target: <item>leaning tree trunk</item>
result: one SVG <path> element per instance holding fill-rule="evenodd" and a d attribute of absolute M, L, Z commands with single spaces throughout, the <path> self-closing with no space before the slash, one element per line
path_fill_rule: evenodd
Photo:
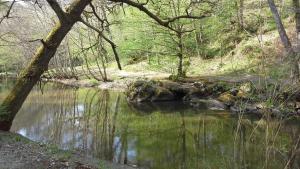
<path fill-rule="evenodd" d="M 298 62 L 297 55 L 293 49 L 290 41 L 288 37 L 284 27 L 282 23 L 281 19 L 276 6 L 274 2 L 274 0 L 268 0 L 268 3 L 273 16 L 281 39 L 282 43 L 290 58 L 290 62 L 292 69 L 292 79 L 298 81 L 299 77 L 299 66 Z"/>
<path fill-rule="evenodd" d="M 41 75 L 47 70 L 50 59 L 54 56 L 59 45 L 75 23 L 80 20 L 80 16 L 84 9 L 92 0 L 74 0 L 66 11 L 66 12 L 63 11 L 55 0 L 46 0 L 58 16 L 59 20 L 56 25 L 53 29 L 48 35 L 45 40 L 42 40 L 42 46 L 37 49 L 36 53 L 28 67 L 22 72 L 16 83 L 14 87 L 9 94 L 5 99 L 0 107 L 0 130 L 9 131 L 12 124 L 13 119 L 21 107 L 26 98 L 33 87 L 39 80 Z"/>

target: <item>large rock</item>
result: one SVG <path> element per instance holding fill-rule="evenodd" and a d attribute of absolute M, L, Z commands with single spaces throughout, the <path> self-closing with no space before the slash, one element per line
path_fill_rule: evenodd
<path fill-rule="evenodd" d="M 176 98 L 175 94 L 168 89 L 164 87 L 161 86 L 163 86 L 161 82 L 151 81 L 137 81 L 132 84 L 129 87 L 127 91 L 127 97 L 129 101 L 134 102 L 147 102 L 166 101 L 171 101 L 176 100 Z"/>
<path fill-rule="evenodd" d="M 177 82 L 166 81 L 162 81 L 160 82 L 161 86 L 162 87 L 168 89 L 169 91 L 173 93 L 176 98 L 179 99 L 183 98 L 191 89 L 192 86 L 188 84 L 176 83 Z"/>
<path fill-rule="evenodd" d="M 176 99 L 176 98 L 173 93 L 168 90 L 168 89 L 161 87 L 157 87 L 155 91 L 153 96 L 151 97 L 151 101 L 155 101 L 153 102 L 160 101 L 171 101 Z"/>
<path fill-rule="evenodd" d="M 221 83 L 203 83 L 199 82 L 193 83 L 183 83 L 167 81 L 147 81 L 142 80 L 134 82 L 130 85 L 127 91 L 128 100 L 132 102 L 149 102 L 172 101 L 178 100 L 182 101 L 189 102 L 194 105 L 198 106 L 205 105 L 209 108 L 214 109 L 219 109 L 223 110 L 229 107 L 234 104 L 237 98 L 241 95 L 239 89 L 235 91 L 229 91 L 227 84 Z M 211 98 L 215 98 L 219 96 L 217 100 Z"/>
<path fill-rule="evenodd" d="M 135 82 L 130 85 L 127 91 L 127 96 L 129 101 L 134 102 L 147 102 L 166 101 L 183 100 L 185 99 L 190 100 L 194 98 L 204 98 L 210 95 L 210 92 L 209 92 L 205 89 L 203 83 L 202 85 L 198 83 L 196 85 L 193 83 L 179 83 L 168 81 L 145 81 L 141 80 Z"/>
<path fill-rule="evenodd" d="M 157 86 L 155 82 L 149 81 L 137 81 L 130 85 L 126 92 L 128 100 L 134 102 L 138 102 L 151 101 L 151 98 L 155 93 Z"/>
<path fill-rule="evenodd" d="M 221 82 L 212 82 L 214 83 L 207 84 L 206 91 L 209 92 L 210 95 L 217 96 L 225 92 L 230 90 L 231 89 L 231 85 L 229 83 Z"/>
<path fill-rule="evenodd" d="M 210 95 L 205 88 L 196 88 L 194 87 L 190 89 L 190 90 L 183 98 L 184 101 L 190 101 L 194 99 L 203 99 L 209 96 Z"/>

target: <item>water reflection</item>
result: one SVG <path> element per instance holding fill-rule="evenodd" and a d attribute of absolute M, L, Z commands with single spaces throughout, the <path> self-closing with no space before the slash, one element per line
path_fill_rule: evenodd
<path fill-rule="evenodd" d="M 65 149 L 75 149 L 87 155 L 123 164 L 134 165 L 145 168 L 158 169 L 198 169 L 202 168 L 255 169 L 269 169 L 300 168 L 299 149 L 300 129 L 298 121 L 288 122 L 273 120 L 261 120 L 249 117 L 234 117 L 227 114 L 228 113 L 193 109 L 185 105 L 165 103 L 161 105 L 128 105 L 122 93 L 88 89 L 76 89 L 55 85 L 45 85 L 43 95 L 38 88 L 32 92 L 14 121 L 12 130 L 21 134 L 33 140 L 56 144 Z"/>

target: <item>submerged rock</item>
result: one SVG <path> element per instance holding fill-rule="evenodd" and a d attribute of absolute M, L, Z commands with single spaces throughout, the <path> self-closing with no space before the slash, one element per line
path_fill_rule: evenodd
<path fill-rule="evenodd" d="M 231 106 L 230 109 L 231 112 L 240 113 L 248 113 L 252 114 L 259 113 L 259 110 L 255 104 L 238 104 Z"/>
<path fill-rule="evenodd" d="M 212 110 L 223 110 L 227 109 L 227 106 L 223 103 L 217 100 L 213 99 L 193 99 L 195 100 L 191 100 L 190 103 L 193 107 L 205 107 Z"/>

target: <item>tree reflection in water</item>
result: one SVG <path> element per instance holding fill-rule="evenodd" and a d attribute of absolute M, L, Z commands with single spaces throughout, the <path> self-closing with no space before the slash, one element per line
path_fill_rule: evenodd
<path fill-rule="evenodd" d="M 39 89 L 32 92 L 14 122 L 12 130 L 24 135 L 32 140 L 55 144 L 65 149 L 71 149 L 79 151 L 87 155 L 119 163 L 140 166 L 147 168 L 159 169 L 178 168 L 182 169 L 215 168 L 228 168 L 232 169 L 255 168 L 264 169 L 300 168 L 299 159 L 299 121 L 283 121 L 266 118 L 262 120 L 246 116 L 233 116 L 227 113 L 207 110 L 194 109 L 182 103 L 141 104 L 137 105 L 129 105 L 122 93 L 91 89 L 80 89 L 68 88 L 57 85 L 46 85 L 42 95 Z"/>

